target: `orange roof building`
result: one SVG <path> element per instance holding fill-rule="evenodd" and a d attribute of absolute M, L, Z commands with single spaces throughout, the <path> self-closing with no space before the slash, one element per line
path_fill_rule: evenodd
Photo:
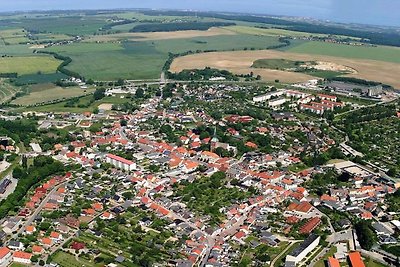
<path fill-rule="evenodd" d="M 44 238 L 42 238 L 41 242 L 43 245 L 50 246 L 52 245 L 52 240 L 50 238 L 46 237 Z"/>
<path fill-rule="evenodd" d="M 13 255 L 13 259 L 15 262 L 26 263 L 30 263 L 30 260 L 32 256 L 32 254 L 30 253 L 19 251 L 15 251 Z"/>
<path fill-rule="evenodd" d="M 328 257 L 327 263 L 328 261 L 328 267 L 340 267 L 340 263 L 339 262 L 336 258 L 332 257 Z"/>
<path fill-rule="evenodd" d="M 42 247 L 37 245 L 33 245 L 32 248 L 32 252 L 36 254 L 37 253 L 41 253 L 43 249 Z"/>
<path fill-rule="evenodd" d="M 361 257 L 361 256 L 360 252 L 356 251 L 354 252 L 349 253 L 349 259 L 352 267 L 365 267 L 365 265 Z"/>

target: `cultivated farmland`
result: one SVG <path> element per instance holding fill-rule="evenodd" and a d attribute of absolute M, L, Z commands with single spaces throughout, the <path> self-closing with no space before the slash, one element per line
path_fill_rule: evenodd
<path fill-rule="evenodd" d="M 52 84 L 41 84 L 39 85 L 35 85 L 31 86 L 28 94 L 24 96 L 18 98 L 11 103 L 18 105 L 26 106 L 45 103 L 50 102 L 61 99 L 66 99 L 80 96 L 91 93 L 95 90 L 92 88 L 84 90 L 79 87 L 70 87 L 64 88 L 56 86 Z"/>
<path fill-rule="evenodd" d="M 400 47 L 394 47 L 380 46 L 376 47 L 370 46 L 354 46 L 321 42 L 305 42 L 287 50 L 288 52 L 330 56 L 350 58 L 357 59 L 366 59 L 382 61 L 397 63 L 400 63 Z"/>
<path fill-rule="evenodd" d="M 128 33 L 121 33 L 106 35 L 98 35 L 92 36 L 86 39 L 85 38 L 85 42 L 104 42 L 127 41 L 142 41 L 157 40 L 178 39 L 200 37 L 206 37 L 222 35 L 232 35 L 236 34 L 232 31 L 221 28 L 217 28 L 213 27 L 206 31 L 194 30 L 183 31 L 163 32 L 157 32 L 135 33 L 134 32 Z"/>
<path fill-rule="evenodd" d="M 33 74 L 38 72 L 47 73 L 54 73 L 59 65 L 60 65 L 61 61 L 57 60 L 50 56 L 26 56 L 24 57 L 4 57 L 0 58 L 0 73 L 18 73 L 18 75 Z"/>
<path fill-rule="evenodd" d="M 257 75 L 261 75 L 264 80 L 269 80 L 278 79 L 284 82 L 297 82 L 313 78 L 311 76 L 299 73 L 293 73 L 284 71 L 265 69 L 255 69 L 251 67 L 256 60 L 261 59 L 280 59 L 310 61 L 317 61 L 330 62 L 349 67 L 357 71 L 357 73 L 349 74 L 347 76 L 370 80 L 377 81 L 400 88 L 400 82 L 398 79 L 398 73 L 400 73 L 400 64 L 380 61 L 366 60 L 347 58 L 316 55 L 309 55 L 305 54 L 284 52 L 271 50 L 266 50 L 262 51 L 247 51 L 217 52 L 191 55 L 179 58 L 174 61 L 171 67 L 171 71 L 178 72 L 184 69 L 201 69 L 208 66 L 213 68 L 224 69 L 240 74 L 246 74 L 252 71 Z"/>

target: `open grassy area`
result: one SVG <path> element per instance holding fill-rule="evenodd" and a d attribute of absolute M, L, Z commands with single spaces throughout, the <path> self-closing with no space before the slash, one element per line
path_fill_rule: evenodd
<path fill-rule="evenodd" d="M 387 265 L 382 264 L 371 259 L 366 259 L 364 262 L 366 266 L 367 267 L 387 267 Z"/>
<path fill-rule="evenodd" d="M 92 262 L 90 262 L 86 260 L 80 258 L 76 259 L 73 255 L 63 252 L 58 252 L 54 255 L 53 256 L 53 260 L 54 262 L 59 264 L 62 267 L 92 267 L 97 266 Z"/>
<path fill-rule="evenodd" d="M 78 103 L 76 107 L 66 107 L 65 105 L 67 101 L 60 102 L 52 104 L 45 105 L 33 107 L 28 107 L 15 110 L 21 112 L 27 111 L 44 112 L 71 112 L 82 113 L 88 111 L 92 112 L 95 108 L 102 104 L 121 104 L 128 103 L 129 99 L 117 97 L 106 97 L 89 105 L 90 106 L 83 108 L 77 106 L 80 104 L 86 105 L 92 97 L 93 96 L 85 96 L 80 98 Z"/>
<path fill-rule="evenodd" d="M 70 87 L 64 88 L 56 86 L 52 84 L 41 84 L 37 85 L 31 86 L 28 94 L 18 98 L 11 103 L 17 105 L 26 106 L 44 103 L 62 99 L 66 99 L 80 96 L 88 94 L 94 92 L 94 88 L 90 88 L 85 90 L 78 87 Z"/>
<path fill-rule="evenodd" d="M 323 256 L 321 260 L 317 261 L 314 266 L 315 267 L 326 267 L 325 262 L 328 258 L 329 257 L 333 256 L 337 251 L 337 248 L 334 246 L 332 246 L 327 253 Z"/>
<path fill-rule="evenodd" d="M 26 56 L 22 57 L 8 57 L 0 58 L 0 73 L 18 73 L 18 75 L 33 74 L 38 72 L 45 73 L 54 73 L 59 65 L 60 65 L 61 61 L 57 60 L 52 57 L 48 56 Z"/>
<path fill-rule="evenodd" d="M 354 46 L 321 42 L 315 42 L 306 42 L 296 46 L 288 50 L 289 52 L 319 55 L 323 55 L 339 57 L 358 59 L 367 59 L 374 60 L 397 63 L 400 63 L 400 48 L 396 47 L 392 47 L 380 46 L 376 47 L 368 46 Z"/>

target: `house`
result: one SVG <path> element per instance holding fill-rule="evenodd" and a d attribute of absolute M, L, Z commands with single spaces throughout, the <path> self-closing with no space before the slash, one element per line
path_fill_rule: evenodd
<path fill-rule="evenodd" d="M 59 233 L 53 231 L 52 233 L 51 231 L 50 237 L 52 240 L 57 241 L 62 240 L 62 235 Z"/>
<path fill-rule="evenodd" d="M 43 249 L 42 247 L 37 245 L 33 245 L 32 248 L 33 255 L 34 254 L 41 254 L 43 250 Z"/>
<path fill-rule="evenodd" d="M 321 219 L 318 217 L 314 217 L 309 220 L 301 227 L 299 232 L 302 234 L 308 234 L 310 233 L 315 229 L 321 224 Z"/>
<path fill-rule="evenodd" d="M 311 252 L 318 246 L 320 239 L 320 237 L 314 234 L 312 234 L 300 244 L 300 246 L 293 250 L 290 254 L 286 256 L 286 261 L 293 262 L 297 264 L 300 262 Z"/>
<path fill-rule="evenodd" d="M 365 267 L 365 265 L 361 257 L 361 256 L 360 252 L 356 251 L 349 253 L 349 258 L 351 266 L 352 267 Z"/>
<path fill-rule="evenodd" d="M 12 257 L 12 255 L 10 249 L 6 247 L 1 247 L 0 250 L 0 266 L 7 266 L 11 263 Z"/>
<path fill-rule="evenodd" d="M 81 250 L 85 248 L 85 244 L 83 243 L 78 242 L 75 241 L 71 244 L 71 248 L 75 250 Z"/>
<path fill-rule="evenodd" d="M 292 216 L 305 217 L 313 210 L 313 206 L 310 203 L 306 201 L 303 201 L 298 204 L 296 203 L 291 203 L 286 210 L 286 214 L 289 214 L 289 216 L 294 215 Z"/>
<path fill-rule="evenodd" d="M 340 267 L 340 265 L 339 260 L 333 257 L 328 257 L 327 264 L 328 262 L 328 267 Z"/>
<path fill-rule="evenodd" d="M 109 220 L 115 217 L 109 212 L 105 212 L 99 217 L 104 220 Z"/>
<path fill-rule="evenodd" d="M 30 225 L 26 227 L 26 229 L 25 233 L 29 235 L 33 234 L 36 230 L 35 226 L 31 225 Z"/>
<path fill-rule="evenodd" d="M 48 247 L 52 246 L 53 242 L 52 239 L 48 238 L 49 237 L 45 237 L 41 239 L 41 244 Z"/>
<path fill-rule="evenodd" d="M 8 245 L 8 249 L 9 247 L 10 249 L 19 251 L 20 250 L 24 250 L 24 247 L 22 243 L 18 241 L 11 240 Z"/>
<path fill-rule="evenodd" d="M 13 261 L 18 263 L 27 264 L 31 264 L 31 260 L 32 254 L 30 253 L 19 251 L 15 251 L 13 255 Z"/>

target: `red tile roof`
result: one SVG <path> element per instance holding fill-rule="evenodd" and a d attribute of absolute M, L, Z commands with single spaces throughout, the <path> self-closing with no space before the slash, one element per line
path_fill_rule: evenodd
<path fill-rule="evenodd" d="M 28 253 L 20 251 L 16 251 L 15 253 L 14 251 L 13 257 L 16 258 L 27 259 L 31 259 L 32 255 L 31 253 Z"/>
<path fill-rule="evenodd" d="M 339 262 L 336 258 L 332 257 L 328 257 L 328 267 L 340 267 L 340 263 Z"/>
<path fill-rule="evenodd" d="M 10 254 L 10 249 L 9 249 L 6 247 L 1 247 L 0 250 L 0 259 L 3 259 L 9 252 Z"/>
<path fill-rule="evenodd" d="M 349 257 L 350 261 L 352 267 L 365 267 L 365 265 L 363 261 L 362 260 L 360 252 L 357 251 L 349 253 Z"/>
<path fill-rule="evenodd" d="M 114 155 L 112 154 L 108 154 L 107 157 L 112 159 L 123 163 L 124 164 L 130 165 L 134 164 L 134 162 L 126 159 L 119 156 Z"/>
<path fill-rule="evenodd" d="M 321 222 L 321 219 L 317 217 L 315 217 L 311 219 L 301 227 L 299 232 L 302 234 L 308 234 L 312 232 Z"/>

